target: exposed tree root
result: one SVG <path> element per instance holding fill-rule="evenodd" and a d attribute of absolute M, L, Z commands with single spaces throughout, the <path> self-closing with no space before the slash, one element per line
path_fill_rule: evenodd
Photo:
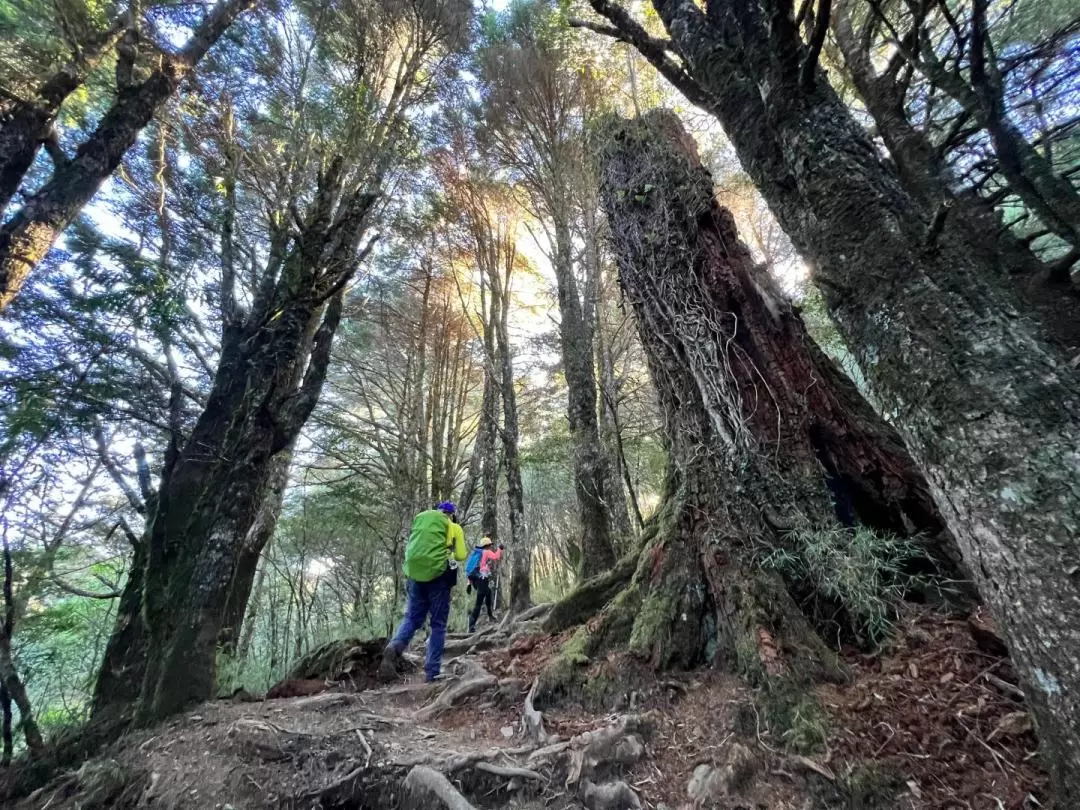
<path fill-rule="evenodd" d="M 530 769 L 518 767 L 509 767 L 496 765 L 486 762 L 478 762 L 475 767 L 478 770 L 497 776 L 516 779 L 517 778 L 528 779 L 543 783 L 547 783 L 548 779 L 536 771 Z"/>
<path fill-rule="evenodd" d="M 583 781 L 582 799 L 588 810 L 641 810 L 642 806 L 641 802 L 631 787 L 623 781 L 618 781 L 600 785 L 596 785 L 587 779 Z"/>
<path fill-rule="evenodd" d="M 563 599 L 551 606 L 543 625 L 544 631 L 555 634 L 582 622 L 593 616 L 630 582 L 637 564 L 637 553 L 632 553 L 623 557 L 610 571 L 586 581 Z"/>
<path fill-rule="evenodd" d="M 541 746 L 548 744 L 549 738 L 544 728 L 542 713 L 535 708 L 534 703 L 535 695 L 539 685 L 539 679 L 535 680 L 526 697 L 523 710 L 522 722 L 527 735 Z"/>
<path fill-rule="evenodd" d="M 546 615 L 553 609 L 555 603 L 544 603 L 533 606 L 519 615 L 513 617 L 512 623 L 517 624 L 533 620 Z"/>
<path fill-rule="evenodd" d="M 579 784 L 583 779 L 610 773 L 613 769 L 630 767 L 645 756 L 643 737 L 651 731 L 651 725 L 646 718 L 639 716 L 625 716 L 615 724 L 599 730 L 578 735 L 569 742 L 572 752 L 566 782 L 568 787 Z"/>
<path fill-rule="evenodd" d="M 410 771 L 403 784 L 406 797 L 406 806 L 424 810 L 435 807 L 441 807 L 447 810 L 475 810 L 474 806 L 458 792 L 444 775 L 426 766 L 416 766 Z"/>
<path fill-rule="evenodd" d="M 718 503 L 697 487 L 696 474 L 684 468 L 670 478 L 662 505 L 651 522 L 638 552 L 619 563 L 625 568 L 635 562 L 630 580 L 572 635 L 542 673 L 533 695 L 538 708 L 568 699 L 598 710 L 609 708 L 615 698 L 636 689 L 643 675 L 632 667 L 599 668 L 593 665 L 609 651 L 624 651 L 650 669 L 689 668 L 710 660 L 761 685 L 775 679 L 809 685 L 813 681 L 844 681 L 847 676 L 835 653 L 825 644 L 796 605 L 779 577 L 752 564 L 745 513 L 734 514 L 741 503 Z M 551 617 L 576 613 L 584 602 L 572 593 L 573 610 L 553 609 Z M 700 503 L 701 496 L 709 499 L 707 508 Z M 596 589 L 586 603 L 599 596 Z"/>
<path fill-rule="evenodd" d="M 463 699 L 477 693 L 494 688 L 498 685 L 498 679 L 479 666 L 474 664 L 467 673 L 464 680 L 443 690 L 435 700 L 418 710 L 414 715 L 415 719 L 420 722 L 427 722 L 437 717 L 444 712 L 452 708 Z"/>

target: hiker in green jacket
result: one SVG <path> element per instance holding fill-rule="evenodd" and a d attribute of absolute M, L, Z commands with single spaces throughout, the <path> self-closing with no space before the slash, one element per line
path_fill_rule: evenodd
<path fill-rule="evenodd" d="M 457 565 L 467 559 L 463 530 L 455 520 L 456 506 L 450 502 L 442 502 L 434 509 L 423 511 L 415 517 L 405 553 L 404 572 L 407 578 L 407 605 L 404 619 L 384 651 L 379 673 L 383 680 L 396 678 L 398 660 L 416 632 L 422 627 L 426 618 L 430 616 L 431 633 L 426 647 L 425 676 L 429 683 L 439 676 L 451 598 L 451 590 L 457 579 Z"/>

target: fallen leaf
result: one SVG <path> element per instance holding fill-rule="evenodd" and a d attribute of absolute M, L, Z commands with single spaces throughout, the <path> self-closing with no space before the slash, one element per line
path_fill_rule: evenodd
<path fill-rule="evenodd" d="M 1003 716 L 996 727 L 990 734 L 987 739 L 992 740 L 998 737 L 1009 736 L 1019 736 L 1031 731 L 1033 727 L 1030 715 L 1024 711 L 1016 711 Z"/>

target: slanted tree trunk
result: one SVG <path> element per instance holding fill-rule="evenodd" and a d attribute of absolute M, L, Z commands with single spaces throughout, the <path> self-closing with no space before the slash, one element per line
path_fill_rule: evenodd
<path fill-rule="evenodd" d="M 249 312 L 241 311 L 233 297 L 232 269 L 226 262 L 222 290 L 223 334 L 221 358 L 206 406 L 185 443 L 168 454 L 148 526 L 140 601 L 146 626 L 145 656 L 136 664 L 144 669 L 136 720 L 149 722 L 213 695 L 217 647 L 244 544 L 269 491 L 276 456 L 291 445 L 317 401 L 329 362 L 331 343 L 342 313 L 342 288 L 355 271 L 366 217 L 376 197 L 343 188 L 345 177 L 340 159 L 321 174 L 300 235 L 275 234 L 279 265 L 268 268 Z M 138 631 L 130 618 L 125 592 L 115 635 Z M 108 710 L 110 700 L 95 703 L 95 712 Z"/>
<path fill-rule="evenodd" d="M 237 661 L 242 663 L 246 661 L 254 638 L 265 581 L 267 564 L 263 563 L 259 566 L 247 612 L 244 619 L 237 649 L 235 654 Z M 346 621 L 343 616 L 342 622 Z"/>
<path fill-rule="evenodd" d="M 49 179 L 0 229 L 0 313 L 10 304 L 31 272 L 44 258 L 57 238 L 74 220 L 118 166 L 125 154 L 162 104 L 174 94 L 183 80 L 238 17 L 254 5 L 258 0 L 225 0 L 216 6 L 196 29 L 186 46 L 177 54 L 163 54 L 158 66 L 144 81 L 118 86 L 116 100 L 102 118 L 93 134 L 79 147 L 74 157 L 60 161 Z"/>
<path fill-rule="evenodd" d="M 800 319 L 739 240 L 732 215 L 716 203 L 710 178 L 682 126 L 668 113 L 656 113 L 641 121 L 614 125 L 602 156 L 604 198 L 625 297 L 633 305 L 664 419 L 670 459 L 663 503 L 645 530 L 639 551 L 620 562 L 611 575 L 594 579 L 552 612 L 547 627 L 556 631 L 610 598 L 600 617 L 570 649 L 587 657 L 616 644 L 660 666 L 691 666 L 713 655 L 752 679 L 841 676 L 839 665 L 793 600 L 783 582 L 758 563 L 769 550 L 783 548 L 794 554 L 818 532 L 833 532 L 857 522 L 887 531 L 940 530 L 925 483 L 895 436 L 809 338 Z M 547 695 L 562 689 L 573 661 L 563 658 L 546 675 Z M 940 554 L 936 566 L 952 573 L 950 561 Z"/>
<path fill-rule="evenodd" d="M 710 4 L 708 16 L 690 0 L 652 0 L 683 62 L 678 63 L 622 9 L 602 0 L 589 1 L 693 101 L 719 119 L 746 169 L 798 251 L 811 264 L 830 313 L 879 399 L 897 416 L 898 430 L 929 483 L 934 499 L 1005 634 L 1036 720 L 1060 804 L 1080 804 L 1080 600 L 1075 574 L 1080 567 L 1076 516 L 1080 514 L 1080 380 L 1034 322 L 1017 316 L 984 277 L 994 272 L 946 234 L 929 241 L 932 224 L 880 159 L 868 137 L 824 79 L 809 49 L 799 40 L 789 9 L 777 4 L 768 15 L 736 15 L 724 4 Z"/>
<path fill-rule="evenodd" d="M 262 553 L 267 544 L 273 536 L 280 515 L 287 486 L 293 451 L 289 447 L 273 457 L 268 477 L 266 494 L 259 508 L 257 517 L 243 541 L 230 588 L 219 640 L 219 647 L 222 653 L 230 656 L 237 652 L 237 644 L 241 636 L 248 605 Z"/>
<path fill-rule="evenodd" d="M 117 613 L 95 684 L 91 715 L 96 720 L 120 720 L 130 716 L 138 700 L 145 672 L 148 638 L 146 625 L 141 611 L 146 571 L 148 540 L 145 531 L 142 536 L 131 538 L 133 550 L 126 581 L 117 605 Z"/>

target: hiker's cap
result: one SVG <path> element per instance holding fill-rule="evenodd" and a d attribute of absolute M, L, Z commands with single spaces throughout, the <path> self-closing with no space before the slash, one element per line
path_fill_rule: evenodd
<path fill-rule="evenodd" d="M 437 509 L 447 514 L 452 515 L 456 513 L 456 505 L 452 502 L 447 501 L 440 503 L 437 507 Z"/>
<path fill-rule="evenodd" d="M 479 548 L 485 548 L 492 545 L 492 541 L 490 537 L 484 536 L 478 543 Z"/>

